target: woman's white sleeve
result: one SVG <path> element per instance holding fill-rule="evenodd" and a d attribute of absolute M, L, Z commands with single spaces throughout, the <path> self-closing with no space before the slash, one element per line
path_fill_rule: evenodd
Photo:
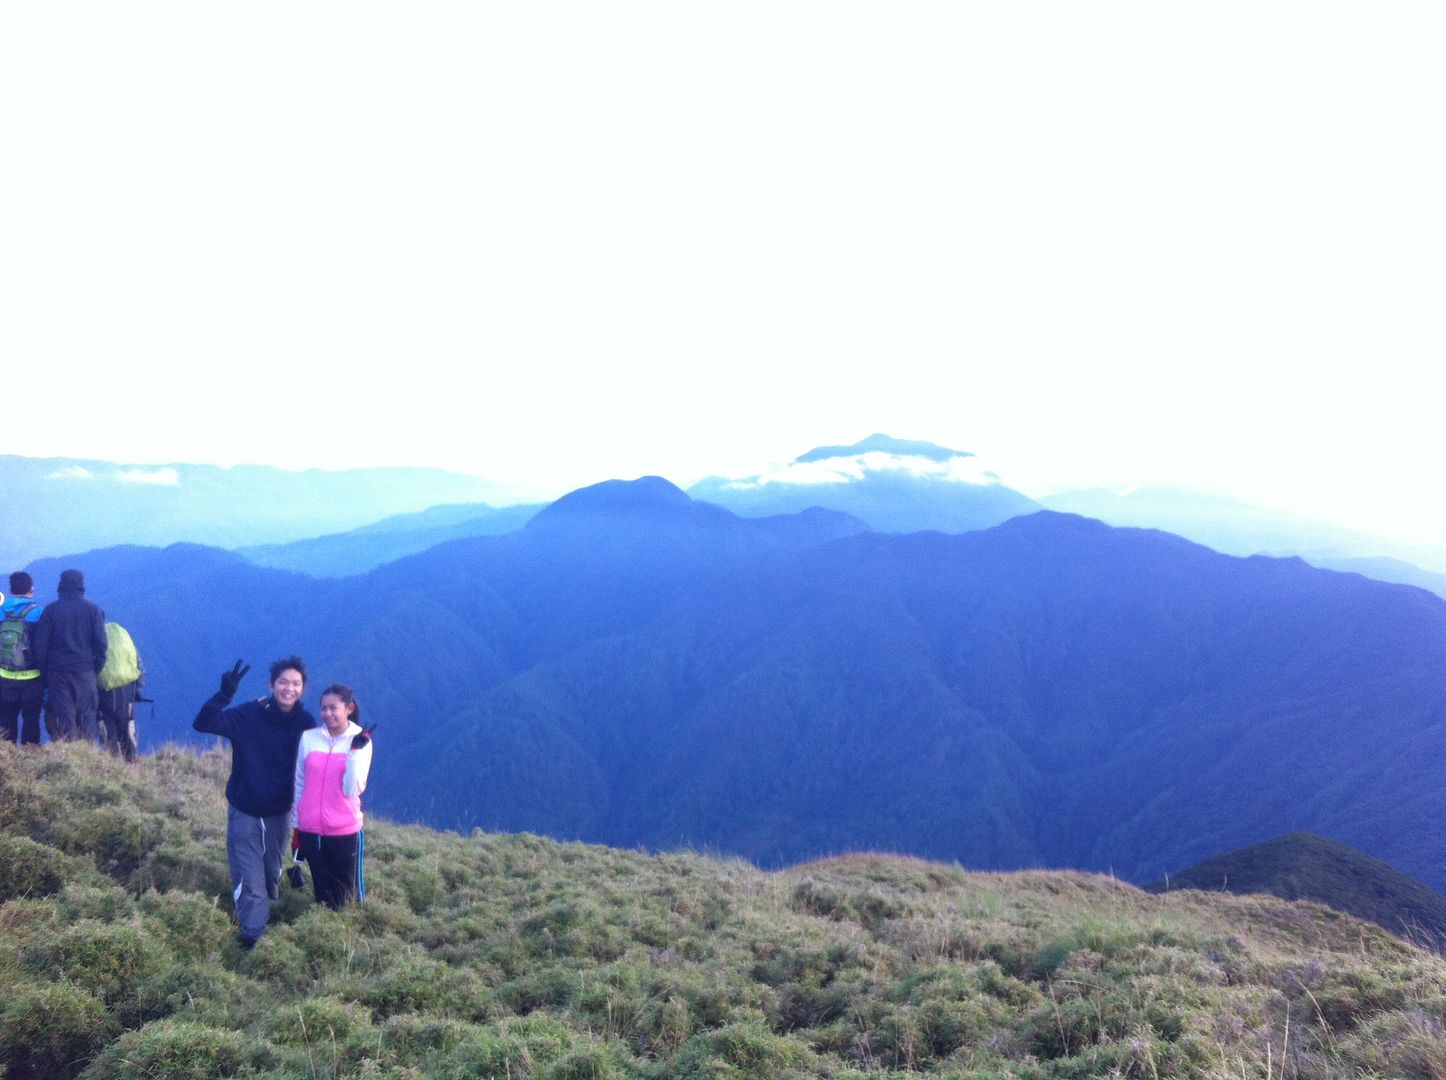
<path fill-rule="evenodd" d="M 369 774 L 373 747 L 370 741 L 361 749 L 348 750 L 346 767 L 342 782 L 342 791 L 345 796 L 360 796 L 365 790 Z"/>

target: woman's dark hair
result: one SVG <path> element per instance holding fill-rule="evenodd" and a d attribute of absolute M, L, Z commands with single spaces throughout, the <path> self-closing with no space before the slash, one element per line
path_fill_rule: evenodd
<path fill-rule="evenodd" d="M 360 706 L 355 698 L 353 689 L 349 686 L 344 684 L 332 684 L 324 689 L 321 693 L 321 698 L 330 695 L 336 696 L 344 705 L 349 706 L 348 719 L 353 722 L 360 723 Z"/>
<path fill-rule="evenodd" d="M 274 683 L 281 673 L 289 669 L 294 669 L 300 674 L 304 686 L 307 676 L 305 662 L 299 657 L 294 655 L 273 661 L 270 667 L 269 683 Z"/>

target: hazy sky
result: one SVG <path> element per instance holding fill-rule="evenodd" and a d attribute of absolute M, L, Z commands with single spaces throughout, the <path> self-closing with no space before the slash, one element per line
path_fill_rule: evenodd
<path fill-rule="evenodd" d="M 739 474 L 878 431 L 977 452 L 1009 482 L 1034 494 L 1066 486 L 1170 481 L 1441 544 L 1446 272 L 1445 16 L 1439 3 L 684 3 L 160 4 L 8 4 L 0 26 L 0 343 L 10 395 L 0 452 L 148 461 L 261 462 L 295 467 L 424 464 L 472 472 L 547 495 L 613 476 Z M 16 380 L 28 381 L 30 408 L 16 409 Z"/>

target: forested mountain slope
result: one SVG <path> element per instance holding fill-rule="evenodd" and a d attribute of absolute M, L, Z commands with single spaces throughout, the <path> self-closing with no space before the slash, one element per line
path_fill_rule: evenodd
<path fill-rule="evenodd" d="M 1446 882 L 1441 761 L 1446 760 L 1446 602 L 1424 591 L 1311 568 L 1299 560 L 1227 557 L 1176 537 L 1044 512 L 971 534 L 872 535 L 846 516 L 820 512 L 744 520 L 654 479 L 598 485 L 558 501 L 512 535 L 453 541 L 354 579 L 326 582 L 255 568 L 234 556 L 192 548 L 95 552 L 86 561 L 95 598 L 137 633 L 162 704 L 141 731 L 147 741 L 188 736 L 190 716 L 237 654 L 258 662 L 297 649 L 312 663 L 315 686 L 337 679 L 354 683 L 389 752 L 373 798 L 389 814 L 445 826 L 528 829 L 556 836 L 662 848 L 693 844 L 744 854 L 767 865 L 869 846 L 961 861 L 972 867 L 1077 866 L 1146 882 L 1214 853 L 1304 828 L 1357 847 L 1440 889 Z M 265 689 L 257 672 L 242 693 Z"/>
<path fill-rule="evenodd" d="M 431 821 L 521 827 L 624 844 L 706 843 L 771 863 L 864 846 L 903 850 L 989 867 L 1073 864 L 1147 881 L 1206 855 L 1288 829 L 1310 828 L 1363 848 L 1429 881 L 1441 880 L 1437 829 L 1443 737 L 1442 663 L 1446 658 L 1446 604 L 1422 592 L 1314 570 L 1295 560 L 1232 559 L 1162 534 L 1115 529 L 1047 513 L 973 535 L 861 536 L 745 566 L 702 586 L 636 632 L 595 641 L 499 686 L 402 754 L 420 779 L 389 789 L 387 806 Z M 474 783 L 460 762 L 485 762 L 485 783 Z"/>

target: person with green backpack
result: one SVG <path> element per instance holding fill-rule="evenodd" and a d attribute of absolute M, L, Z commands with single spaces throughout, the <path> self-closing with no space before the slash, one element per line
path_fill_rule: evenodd
<path fill-rule="evenodd" d="M 31 639 L 41 616 L 43 605 L 34 601 L 34 584 L 31 575 L 23 570 L 9 574 L 10 595 L 0 608 L 0 734 L 7 742 L 38 746 L 41 740 L 40 723 L 45 681 L 33 654 Z"/>
<path fill-rule="evenodd" d="M 121 755 L 128 761 L 134 761 L 138 752 L 134 718 L 135 704 L 144 680 L 144 669 L 131 635 L 117 623 L 107 621 L 104 626 L 108 645 L 105 664 L 97 677 L 100 739 L 113 753 Z"/>

